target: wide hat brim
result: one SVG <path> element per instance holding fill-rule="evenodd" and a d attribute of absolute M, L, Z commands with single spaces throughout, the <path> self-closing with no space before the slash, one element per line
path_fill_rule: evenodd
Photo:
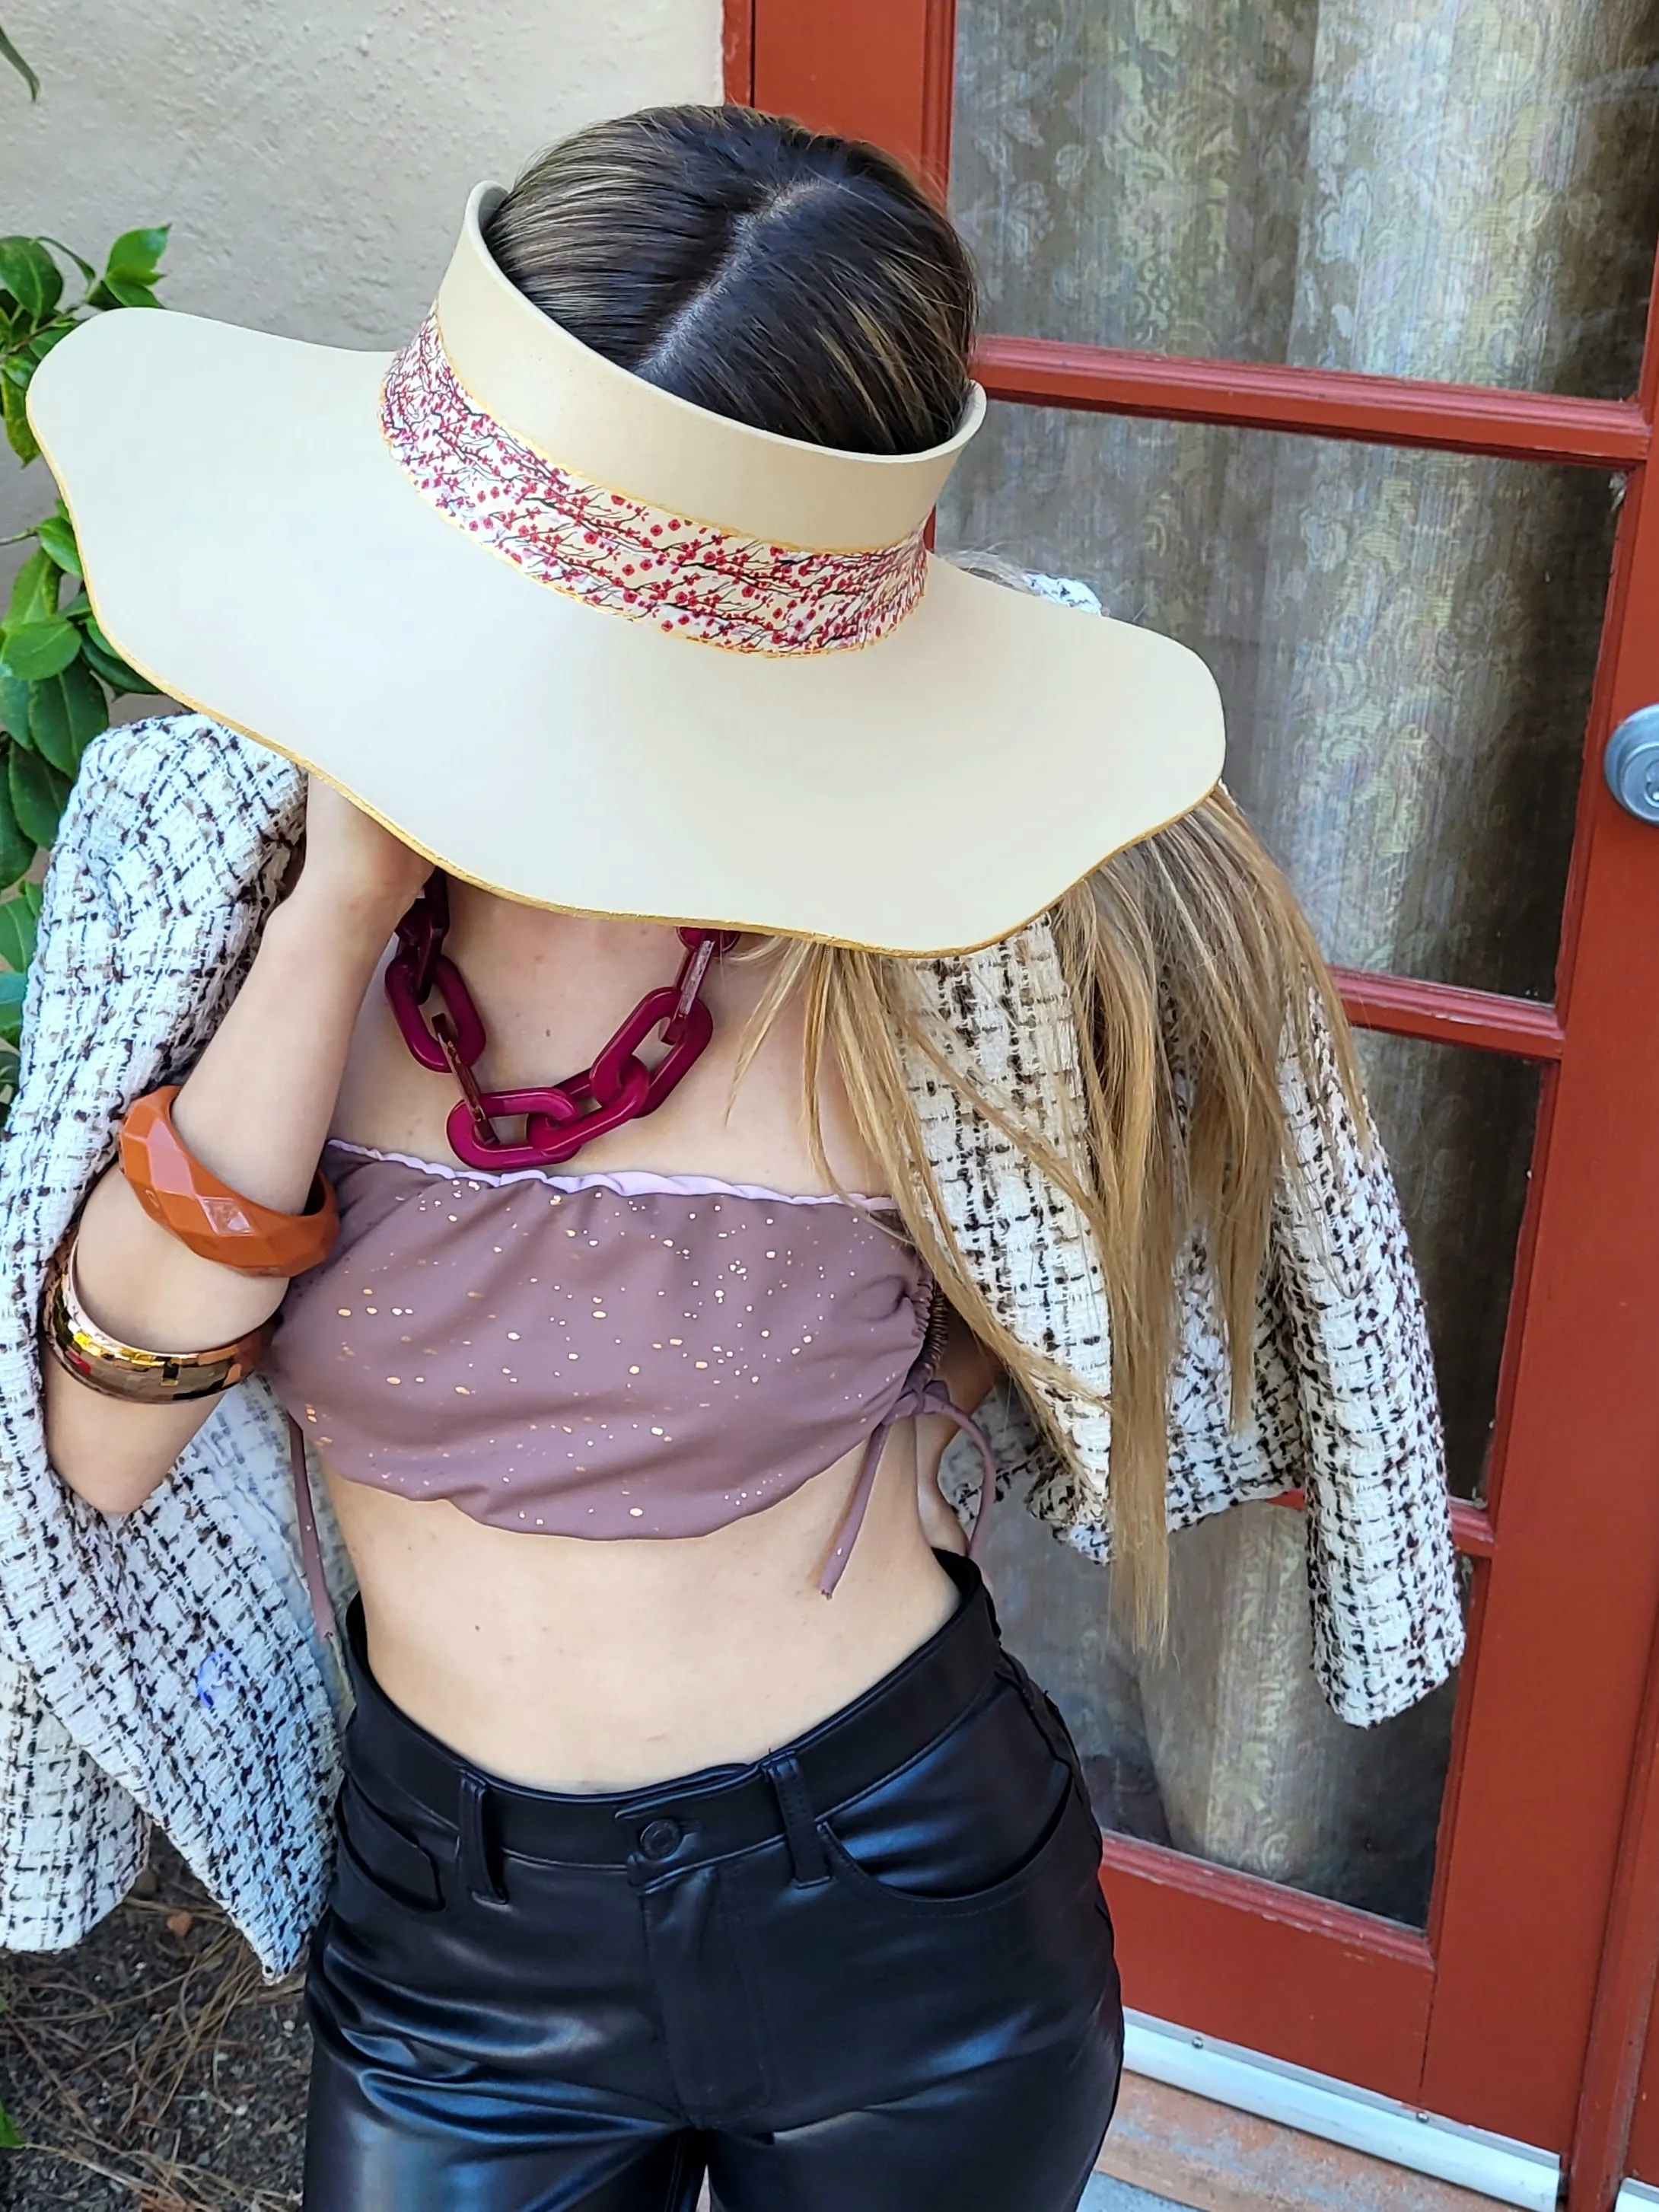
<path fill-rule="evenodd" d="M 125 311 L 98 318 L 58 347 L 34 377 L 30 418 L 73 516 L 95 614 L 116 648 L 155 685 L 323 776 L 445 869 L 508 896 L 553 908 L 786 933 L 910 956 L 972 949 L 1010 934 L 1110 854 L 1188 811 L 1220 774 L 1223 722 L 1214 682 L 1196 654 L 1158 634 L 1028 597 L 931 558 L 921 601 L 884 635 L 857 648 L 769 655 L 683 638 L 552 588 L 476 542 L 422 495 L 382 435 L 379 404 L 389 356 L 324 348 L 180 314 Z M 763 508 L 774 480 L 848 459 L 724 422 L 604 363 L 598 403 L 650 406 L 659 435 L 753 439 Z M 497 276 L 491 316 L 527 315 L 527 342 L 554 328 Z M 540 451 L 560 443 L 558 409 L 534 426 Z M 593 443 L 574 410 L 572 435 L 587 452 L 551 457 L 580 466 Z M 477 194 L 462 250 L 477 257 Z M 894 477 L 872 480 L 891 508 Z"/>

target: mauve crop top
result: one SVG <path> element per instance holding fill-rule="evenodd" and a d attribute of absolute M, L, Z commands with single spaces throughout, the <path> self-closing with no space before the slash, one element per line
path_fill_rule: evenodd
<path fill-rule="evenodd" d="M 866 1459 L 820 1586 L 832 1591 L 859 1533 L 884 1438 L 896 1419 L 939 1411 L 979 1436 L 932 1374 L 926 1350 L 933 1279 L 887 1214 L 868 1202 L 783 1195 L 699 1177 L 523 1171 L 495 1176 L 331 1141 L 326 1154 L 343 1224 L 329 1260 L 290 1285 L 265 1367 L 280 1401 L 337 1476 L 419 1500 L 447 1500 L 478 1522 L 517 1532 L 605 1538 L 699 1536 L 780 1501 L 864 1442 Z"/>

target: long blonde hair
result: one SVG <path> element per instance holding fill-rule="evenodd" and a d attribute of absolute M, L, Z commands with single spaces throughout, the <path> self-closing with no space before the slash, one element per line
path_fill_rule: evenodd
<path fill-rule="evenodd" d="M 536 160 L 490 217 L 487 239 L 499 266 L 543 311 L 613 362 L 697 404 L 793 438 L 869 453 L 915 453 L 950 435 L 967 397 L 976 304 L 971 262 L 948 217 L 886 154 L 743 108 L 656 109 L 585 129 Z M 1149 1632 L 1164 1614 L 1168 1378 L 1176 1348 L 1176 1258 L 1194 1229 L 1202 1231 L 1216 1278 L 1238 1411 L 1250 1391 L 1252 1309 L 1275 1182 L 1286 1167 L 1287 1128 L 1277 1076 L 1284 1051 L 1313 1066 L 1315 1008 L 1323 1006 L 1350 1100 L 1358 1104 L 1352 1047 L 1334 990 L 1292 894 L 1231 803 L 1219 790 L 1183 820 L 1117 856 L 1059 899 L 1048 915 L 1082 1048 L 1082 1109 L 1073 1132 L 1039 1131 L 941 1066 L 1079 1206 L 1102 1255 L 1113 1330 L 1111 1510 L 1133 1618 Z M 798 992 L 806 1011 L 808 1125 L 827 1177 L 817 1101 L 825 1054 L 834 1057 L 859 1127 L 922 1255 L 957 1311 L 1019 1383 L 1053 1371 L 990 1312 L 947 1225 L 903 1072 L 908 1051 L 925 1050 L 907 962 L 814 944 L 780 940 L 754 950 L 775 963 L 744 1063 L 781 1006 Z M 957 558 L 1007 584 L 1030 580 L 987 556 Z"/>
<path fill-rule="evenodd" d="M 826 1054 L 838 1073 L 863 1142 L 882 1170 L 919 1250 L 957 1311 L 1018 1385 L 1054 1370 L 1002 1326 L 971 1275 L 945 1216 L 905 1074 L 907 1057 L 922 1054 L 1076 1203 L 1095 1241 L 1104 1271 L 1111 1330 L 1111 1503 L 1117 1591 L 1132 1632 L 1144 1643 L 1162 1634 L 1167 1607 L 1168 1390 L 1177 1346 L 1177 1260 L 1194 1231 L 1203 1237 L 1228 1350 L 1234 1419 L 1248 1410 L 1252 1383 L 1254 1312 L 1276 1183 L 1293 1169 L 1279 1073 L 1285 1057 L 1300 1061 L 1310 1091 L 1319 1098 L 1318 1026 L 1328 1028 L 1340 1083 L 1363 1131 L 1366 1127 L 1351 1034 L 1334 983 L 1293 892 L 1229 795 L 1219 786 L 1188 815 L 1115 855 L 1063 895 L 1046 914 L 1069 995 L 1081 1062 L 1082 1112 L 1069 1139 L 1030 1126 L 939 1057 L 922 1031 L 910 961 L 805 940 L 774 940 L 757 951 L 773 965 L 753 1041 L 797 995 L 805 1012 L 806 1123 L 818 1166 L 830 1177 L 817 1102 Z"/>

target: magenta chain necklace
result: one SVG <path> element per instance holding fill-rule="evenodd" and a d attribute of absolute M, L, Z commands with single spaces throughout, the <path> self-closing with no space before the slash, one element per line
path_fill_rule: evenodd
<path fill-rule="evenodd" d="M 441 872 L 434 874 L 397 927 L 398 947 L 385 973 L 386 996 L 413 1058 L 431 1071 L 450 1070 L 462 1093 L 446 1125 L 452 1150 L 467 1164 L 494 1170 L 554 1166 L 569 1159 L 592 1140 L 659 1108 L 698 1059 L 712 1036 L 713 1018 L 700 994 L 710 960 L 736 943 L 737 933 L 687 927 L 677 933 L 687 951 L 675 982 L 651 991 L 641 999 L 588 1067 L 556 1084 L 497 1092 L 482 1091 L 471 1073 L 487 1042 L 482 1019 L 459 969 L 441 951 L 449 925 L 447 884 Z M 525 1141 L 504 1141 L 495 1127 L 496 1117 L 525 1118 Z M 649 1069 L 637 1055 L 654 1030 L 660 1030 L 666 1054 Z M 422 1009 L 434 988 L 443 1003 L 428 1024 Z"/>

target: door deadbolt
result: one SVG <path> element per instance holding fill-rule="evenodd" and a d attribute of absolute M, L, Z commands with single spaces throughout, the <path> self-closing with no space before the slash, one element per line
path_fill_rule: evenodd
<path fill-rule="evenodd" d="M 1619 726 L 1609 740 L 1605 757 L 1605 771 L 1609 787 L 1620 805 L 1640 821 L 1659 825 L 1659 703 L 1638 709 Z"/>

